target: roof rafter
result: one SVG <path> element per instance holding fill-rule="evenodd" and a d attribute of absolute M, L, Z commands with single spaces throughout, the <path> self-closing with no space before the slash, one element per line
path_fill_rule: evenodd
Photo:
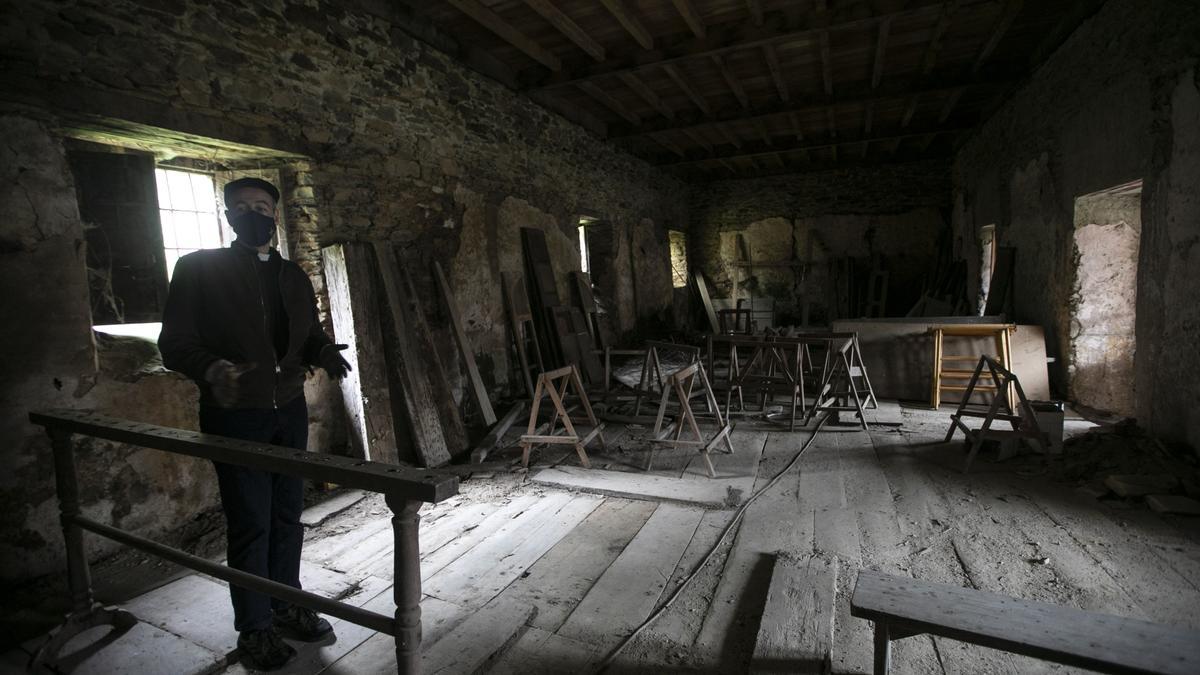
<path fill-rule="evenodd" d="M 692 87 L 687 81 L 676 65 L 671 64 L 667 64 L 662 67 L 668 75 L 675 83 L 692 101 L 706 116 L 712 116 L 712 110 L 707 100 Z"/>
<path fill-rule="evenodd" d="M 641 22 L 624 4 L 623 0 L 599 0 L 634 39 L 641 45 L 643 49 L 651 50 L 655 47 L 653 38 Z"/>
<path fill-rule="evenodd" d="M 755 25 L 762 25 L 764 18 L 763 9 L 760 0 L 746 0 L 747 8 L 750 14 L 752 20 Z"/>
<path fill-rule="evenodd" d="M 779 62 L 778 56 L 774 45 L 767 44 L 762 47 L 765 59 L 773 81 L 779 94 L 781 100 L 785 102 L 789 100 L 790 96 L 786 80 L 783 75 L 782 68 Z"/>
<path fill-rule="evenodd" d="M 671 0 L 676 9 L 695 36 L 702 39 L 706 37 L 707 31 L 705 24 L 699 14 L 690 0 Z"/>
<path fill-rule="evenodd" d="M 527 89 L 551 89 L 571 85 L 581 81 L 595 80 L 622 71 L 635 71 L 693 60 L 755 48 L 768 44 L 815 37 L 824 31 L 875 27 L 881 20 L 918 17 L 932 14 L 940 9 L 940 5 L 923 5 L 917 7 L 864 17 L 848 9 L 835 8 L 827 12 L 825 17 L 819 19 L 807 14 L 792 23 L 775 14 L 761 26 L 745 23 L 709 27 L 707 39 L 692 38 L 652 52 L 622 59 L 609 58 L 605 63 L 581 67 L 544 78 L 539 82 L 531 82 Z M 601 0 L 606 6 L 619 0 Z"/>
<path fill-rule="evenodd" d="M 732 73 L 728 68 L 722 57 L 714 54 L 711 58 L 712 62 L 724 79 L 726 83 L 737 99 L 743 109 L 749 109 L 749 100 L 744 88 L 741 83 Z"/>
<path fill-rule="evenodd" d="M 933 33 L 922 58 L 921 72 L 926 75 L 932 72 L 936 64 L 937 57 L 944 43 L 944 36 L 949 27 L 951 20 L 959 5 L 959 0 L 948 0 L 944 3 Z"/>
<path fill-rule="evenodd" d="M 890 16 L 879 23 L 878 33 L 875 48 L 871 80 L 872 88 L 877 88 L 881 80 L 884 68 L 886 51 L 890 31 L 891 21 Z"/>
<path fill-rule="evenodd" d="M 639 117 L 630 112 L 624 105 L 615 99 L 606 91 L 597 85 L 591 82 L 582 82 L 577 85 L 582 91 L 604 105 L 634 126 L 639 125 L 641 121 Z"/>
<path fill-rule="evenodd" d="M 687 127 L 703 127 L 733 123 L 763 117 L 771 117 L 791 113 L 819 112 L 828 107 L 856 106 L 883 101 L 927 95 L 945 95 L 956 89 L 979 88 L 997 89 L 1012 83 L 1011 79 L 984 80 L 961 77 L 948 77 L 932 81 L 924 79 L 892 80 L 879 89 L 872 90 L 865 83 L 839 88 L 838 94 L 831 96 L 792 97 L 791 101 L 754 107 L 750 109 L 730 108 L 715 111 L 702 117 L 693 113 L 677 115 L 679 121 L 673 124 L 660 121 L 647 121 L 641 129 L 623 129 L 618 127 L 611 130 L 611 138 L 637 135 L 644 132 Z"/>
<path fill-rule="evenodd" d="M 624 83 L 650 105 L 666 118 L 674 120 L 675 116 L 675 112 L 665 105 L 659 96 L 652 90 L 634 73 L 623 73 L 618 76 Z"/>
<path fill-rule="evenodd" d="M 972 68 L 973 72 L 977 72 L 993 51 L 1009 28 L 1022 7 L 1024 0 L 1008 0 L 989 38 L 980 51 Z"/>
<path fill-rule="evenodd" d="M 527 5 L 550 23 L 571 41 L 597 61 L 601 62 L 605 60 L 606 54 L 604 47 L 595 41 L 591 36 L 569 17 L 560 10 L 549 0 L 523 0 Z"/>
<path fill-rule="evenodd" d="M 497 14 L 475 0 L 447 0 L 447 2 L 539 63 L 557 73 L 562 70 L 562 63 L 559 58 L 522 33 Z"/>
<path fill-rule="evenodd" d="M 843 139 L 824 139 L 818 142 L 808 143 L 798 143 L 753 149 L 748 148 L 738 153 L 700 157 L 691 157 L 674 161 L 660 162 L 658 166 L 680 166 L 693 165 L 716 161 L 740 159 L 751 159 L 765 157 L 775 154 L 833 148 L 837 146 L 851 144 L 886 142 L 890 141 L 897 144 L 905 139 L 925 136 L 931 134 L 953 134 L 966 131 L 966 127 L 925 129 L 895 134 L 887 134 L 875 136 Z"/>

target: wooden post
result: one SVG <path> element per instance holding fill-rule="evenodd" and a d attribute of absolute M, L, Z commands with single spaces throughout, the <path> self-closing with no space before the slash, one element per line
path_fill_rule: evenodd
<path fill-rule="evenodd" d="M 419 552 L 419 501 L 405 499 L 393 494 L 387 494 L 384 499 L 393 513 L 392 521 L 394 536 L 394 600 L 396 605 L 394 630 L 397 666 L 397 672 L 406 675 L 415 675 L 420 672 L 421 656 L 421 582 Z"/>
<path fill-rule="evenodd" d="M 51 428 L 48 432 L 53 452 L 57 495 L 59 500 L 61 525 L 63 530 L 68 570 L 68 584 L 73 613 L 83 613 L 91 610 L 93 602 L 90 574 L 82 530 L 73 520 L 80 514 L 77 480 L 73 452 L 71 432 Z"/>
<path fill-rule="evenodd" d="M 882 620 L 875 621 L 874 642 L 874 671 L 875 675 L 887 675 L 890 668 L 890 640 L 889 627 L 886 621 Z"/>

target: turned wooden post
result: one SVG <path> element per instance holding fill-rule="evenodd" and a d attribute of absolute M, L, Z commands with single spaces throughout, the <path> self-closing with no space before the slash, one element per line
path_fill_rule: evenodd
<path fill-rule="evenodd" d="M 420 672 L 421 652 L 421 579 L 419 553 L 419 515 L 420 501 L 408 500 L 392 494 L 386 494 L 385 499 L 393 514 L 392 522 L 394 534 L 394 568 L 395 636 L 397 673 L 415 675 Z"/>
<path fill-rule="evenodd" d="M 68 585 L 73 613 L 81 614 L 91 611 L 93 604 L 93 597 L 89 568 L 83 538 L 83 531 L 75 521 L 80 512 L 77 480 L 73 453 L 72 434 L 64 430 L 48 429 L 54 460 L 56 487 L 60 510 L 60 521 L 63 531 L 68 571 Z"/>
<path fill-rule="evenodd" d="M 881 620 L 876 620 L 874 628 L 874 671 L 875 675 L 888 675 L 890 668 L 890 631 L 887 621 Z"/>

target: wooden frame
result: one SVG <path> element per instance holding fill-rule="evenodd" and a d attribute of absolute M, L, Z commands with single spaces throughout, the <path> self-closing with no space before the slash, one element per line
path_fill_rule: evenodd
<path fill-rule="evenodd" d="M 697 446 L 704 459 L 709 477 L 714 478 L 715 472 L 709 452 L 723 441 L 727 449 L 727 454 L 733 454 L 734 450 L 730 438 L 732 426 L 723 418 L 697 352 L 697 360 L 669 375 L 663 388 L 654 429 L 649 440 L 651 445 L 645 470 L 650 470 L 653 460 L 655 444 L 669 444 L 673 449 L 682 446 Z M 704 439 L 690 405 L 694 383 L 699 378 L 706 402 L 713 411 L 718 429 L 710 439 Z M 676 396 L 679 413 L 671 427 L 662 427 L 672 391 Z M 694 434 L 695 439 L 682 439 L 681 436 L 685 422 Z"/>
<path fill-rule="evenodd" d="M 542 373 L 538 378 L 526 434 L 521 435 L 522 463 L 527 469 L 531 450 L 537 444 L 564 444 L 573 445 L 584 468 L 590 468 L 590 463 L 584 447 L 597 437 L 602 447 L 608 447 L 602 433 L 604 424 L 597 420 L 575 365 L 571 364 L 553 371 Z M 564 404 L 569 386 L 573 386 L 592 429 L 586 436 L 580 437 Z M 547 394 L 551 400 L 554 409 L 546 434 L 536 434 L 541 401 Z M 561 421 L 566 434 L 555 435 L 556 424 Z"/>
<path fill-rule="evenodd" d="M 838 343 L 837 338 L 829 338 L 829 354 L 827 354 L 827 366 L 823 371 L 821 381 L 818 387 L 813 406 L 808 411 L 807 424 L 817 412 L 835 412 L 848 411 L 855 412 L 863 430 L 868 430 L 862 399 L 858 388 L 854 381 L 854 367 L 850 363 L 856 341 L 854 337 L 843 337 Z"/>
<path fill-rule="evenodd" d="M 967 391 L 967 387 L 962 385 L 947 385 L 942 382 L 946 379 L 957 380 L 966 379 L 972 375 L 972 370 L 961 368 L 945 368 L 945 361 L 976 361 L 980 355 L 955 355 L 947 356 L 943 353 L 944 337 L 969 337 L 992 336 L 995 341 L 996 355 L 1002 367 L 1007 371 L 1011 366 L 1010 334 L 1016 329 L 1016 324 L 944 324 L 928 328 L 933 338 L 933 367 L 930 406 L 936 410 L 940 407 L 942 391 Z M 991 385 L 978 385 L 972 389 L 991 389 Z M 964 401 L 969 399 L 970 393 L 964 393 Z M 1013 402 L 1010 398 L 1010 407 Z"/>
<path fill-rule="evenodd" d="M 30 672 L 38 671 L 42 665 L 54 665 L 60 650 L 75 636 L 91 628 L 108 625 L 120 628 L 135 625 L 137 618 L 123 609 L 101 607 L 94 599 L 83 531 L 88 531 L 230 583 L 334 616 L 394 637 L 398 673 L 415 674 L 420 671 L 421 653 L 419 534 L 419 508 L 422 502 L 440 502 L 458 493 L 458 478 L 450 473 L 407 468 L 355 458 L 316 453 L 141 423 L 73 409 L 30 413 L 30 421 L 47 429 L 54 457 L 56 488 L 67 558 L 67 580 L 73 609 L 63 624 L 54 629 L 30 661 Z M 393 617 L 326 598 L 202 558 L 88 518 L 81 513 L 73 440 L 76 434 L 312 480 L 324 481 L 384 494 L 393 517 L 395 555 L 394 584 L 395 611 Z"/>
<path fill-rule="evenodd" d="M 691 356 L 691 363 L 699 362 L 700 356 L 700 349 L 694 346 L 658 341 L 647 341 L 639 383 L 635 396 L 634 417 L 640 415 L 641 405 L 644 397 L 656 392 L 661 393 L 666 390 L 670 374 L 664 375 L 658 350 L 678 351 Z"/>

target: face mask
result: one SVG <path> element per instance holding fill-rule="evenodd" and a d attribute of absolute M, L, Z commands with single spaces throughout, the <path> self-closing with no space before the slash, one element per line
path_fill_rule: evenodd
<path fill-rule="evenodd" d="M 275 221 L 273 217 L 253 211 L 246 211 L 235 215 L 230 219 L 230 224 L 237 236 L 238 241 L 252 247 L 257 247 L 267 244 L 271 239 L 275 231 Z"/>

